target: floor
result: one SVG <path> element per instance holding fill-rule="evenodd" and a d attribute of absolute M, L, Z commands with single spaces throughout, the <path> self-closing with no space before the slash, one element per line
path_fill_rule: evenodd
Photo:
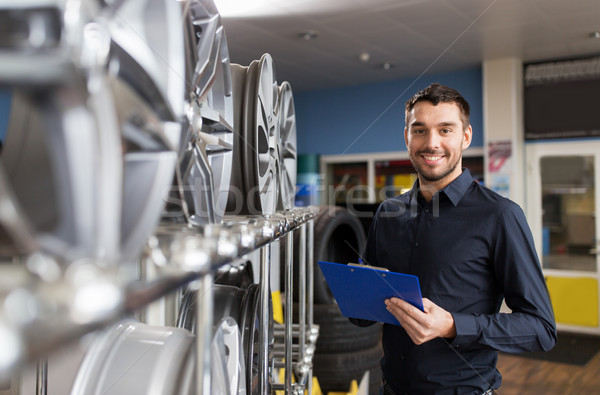
<path fill-rule="evenodd" d="M 578 366 L 537 360 L 503 354 L 499 354 L 498 369 L 503 375 L 502 385 L 496 393 L 506 395 L 547 394 L 545 395 L 558 394 L 562 395 L 569 394 L 600 394 L 600 352 L 584 366 Z"/>

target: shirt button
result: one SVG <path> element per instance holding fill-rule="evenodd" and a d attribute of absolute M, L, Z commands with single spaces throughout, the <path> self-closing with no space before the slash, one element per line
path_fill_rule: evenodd
<path fill-rule="evenodd" d="M 419 242 L 416 242 L 415 245 L 416 246 L 418 247 L 419 246 Z"/>
<path fill-rule="evenodd" d="M 424 209 L 425 213 L 429 213 L 429 209 L 425 209 L 425 211 Z"/>
<path fill-rule="evenodd" d="M 405 360 L 405 356 L 403 355 L 401 355 L 400 358 L 401 360 Z"/>

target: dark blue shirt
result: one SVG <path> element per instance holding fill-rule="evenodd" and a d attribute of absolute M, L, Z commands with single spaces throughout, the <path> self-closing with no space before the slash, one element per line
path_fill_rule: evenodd
<path fill-rule="evenodd" d="M 397 394 L 479 394 L 490 388 L 499 388 L 502 377 L 496 368 L 497 351 L 516 352 L 552 349 L 557 339 L 553 312 L 530 230 L 523 212 L 517 204 L 478 184 L 466 169 L 452 183 L 435 194 L 431 202 L 426 202 L 418 192 L 418 180 L 410 192 L 382 202 L 370 228 L 365 257 L 370 265 L 383 266 L 392 271 L 419 276 L 423 296 L 451 313 L 454 318 L 457 336 L 453 339 L 438 338 L 416 346 L 401 326 L 385 324 L 383 334 L 384 357 L 381 362 L 385 381 Z M 513 313 L 499 313 L 503 298 Z"/>

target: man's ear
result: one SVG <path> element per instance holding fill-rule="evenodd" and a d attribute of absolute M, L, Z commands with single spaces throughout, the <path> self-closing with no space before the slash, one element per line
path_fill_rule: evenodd
<path fill-rule="evenodd" d="M 405 144 L 408 149 L 408 129 L 406 126 L 404 129 L 404 132 Z"/>
<path fill-rule="evenodd" d="M 464 150 L 470 146 L 472 139 L 472 128 L 470 124 L 465 130 L 464 133 L 463 145 L 462 149 Z"/>

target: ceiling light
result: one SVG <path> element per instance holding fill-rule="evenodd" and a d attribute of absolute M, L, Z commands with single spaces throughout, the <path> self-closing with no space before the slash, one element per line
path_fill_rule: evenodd
<path fill-rule="evenodd" d="M 599 39 L 600 37 L 600 31 L 594 31 L 589 34 L 589 37 L 592 38 Z"/>
<path fill-rule="evenodd" d="M 308 31 L 299 33 L 298 35 L 301 39 L 302 38 L 307 41 L 312 40 L 318 38 L 318 32 L 311 30 Z"/>
<path fill-rule="evenodd" d="M 396 66 L 391 62 L 386 62 L 382 64 L 381 67 L 384 70 L 389 70 Z"/>
<path fill-rule="evenodd" d="M 370 55 L 367 51 L 360 53 L 359 57 L 360 61 L 365 63 L 369 61 L 370 59 Z"/>

